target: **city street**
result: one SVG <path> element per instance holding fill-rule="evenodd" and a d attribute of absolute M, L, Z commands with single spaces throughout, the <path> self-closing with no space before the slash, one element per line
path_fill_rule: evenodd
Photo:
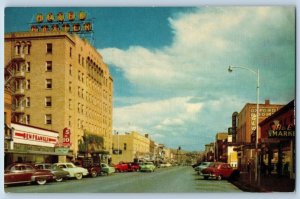
<path fill-rule="evenodd" d="M 203 180 L 201 176 L 196 175 L 192 167 L 188 166 L 184 167 L 180 167 L 162 168 L 158 169 L 153 173 L 138 172 L 118 173 L 114 174 L 111 176 L 103 176 L 92 178 L 87 177 L 80 180 L 66 180 L 60 183 L 56 182 L 50 182 L 45 185 L 16 185 L 5 187 L 5 192 L 24 193 L 50 193 L 54 192 L 59 193 L 71 193 L 80 192 L 85 193 L 89 192 L 100 193 L 150 193 L 163 193 L 186 192 L 242 192 L 236 187 L 225 180 L 220 181 L 214 180 Z"/>

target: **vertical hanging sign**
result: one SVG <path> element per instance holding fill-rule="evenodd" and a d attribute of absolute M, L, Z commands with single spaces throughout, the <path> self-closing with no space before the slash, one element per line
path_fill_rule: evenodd
<path fill-rule="evenodd" d="M 69 146 L 71 142 L 70 143 L 70 138 L 71 132 L 69 128 L 64 128 L 63 131 L 63 146 Z"/>

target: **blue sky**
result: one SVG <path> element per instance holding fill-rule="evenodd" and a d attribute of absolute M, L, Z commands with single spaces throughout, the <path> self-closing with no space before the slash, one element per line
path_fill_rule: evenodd
<path fill-rule="evenodd" d="M 231 116 L 233 112 L 240 111 L 247 102 L 256 103 L 256 76 L 244 70 L 236 70 L 232 73 L 227 73 L 228 65 L 245 66 L 255 70 L 259 68 L 261 76 L 260 99 L 261 104 L 266 99 L 270 99 L 272 103 L 285 104 L 295 98 L 295 7 L 226 7 L 206 7 L 192 8 L 188 7 L 108 8 L 9 8 L 5 9 L 5 32 L 22 31 L 28 31 L 28 24 L 36 13 L 40 12 L 44 13 L 61 11 L 65 12 L 82 10 L 87 11 L 89 16 L 94 18 L 94 27 L 95 47 L 102 55 L 105 61 L 109 66 L 114 79 L 114 129 L 120 132 L 135 130 L 145 133 L 149 133 L 153 139 L 170 147 L 176 148 L 180 146 L 187 150 L 202 150 L 205 144 L 213 141 L 216 133 L 226 131 L 231 124 Z"/>

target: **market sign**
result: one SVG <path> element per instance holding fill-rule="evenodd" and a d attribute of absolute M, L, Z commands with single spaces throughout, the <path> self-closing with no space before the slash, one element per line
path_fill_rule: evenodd
<path fill-rule="evenodd" d="M 268 137 L 271 138 L 294 138 L 295 136 L 295 130 L 269 130 L 268 133 Z"/>

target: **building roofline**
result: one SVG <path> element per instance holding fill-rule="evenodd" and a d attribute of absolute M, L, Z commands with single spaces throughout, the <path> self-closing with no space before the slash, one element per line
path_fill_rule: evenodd
<path fill-rule="evenodd" d="M 261 126 L 267 123 L 278 116 L 279 115 L 291 109 L 289 108 L 295 108 L 295 100 L 290 101 L 288 104 L 285 105 L 273 114 L 258 124 Z"/>

